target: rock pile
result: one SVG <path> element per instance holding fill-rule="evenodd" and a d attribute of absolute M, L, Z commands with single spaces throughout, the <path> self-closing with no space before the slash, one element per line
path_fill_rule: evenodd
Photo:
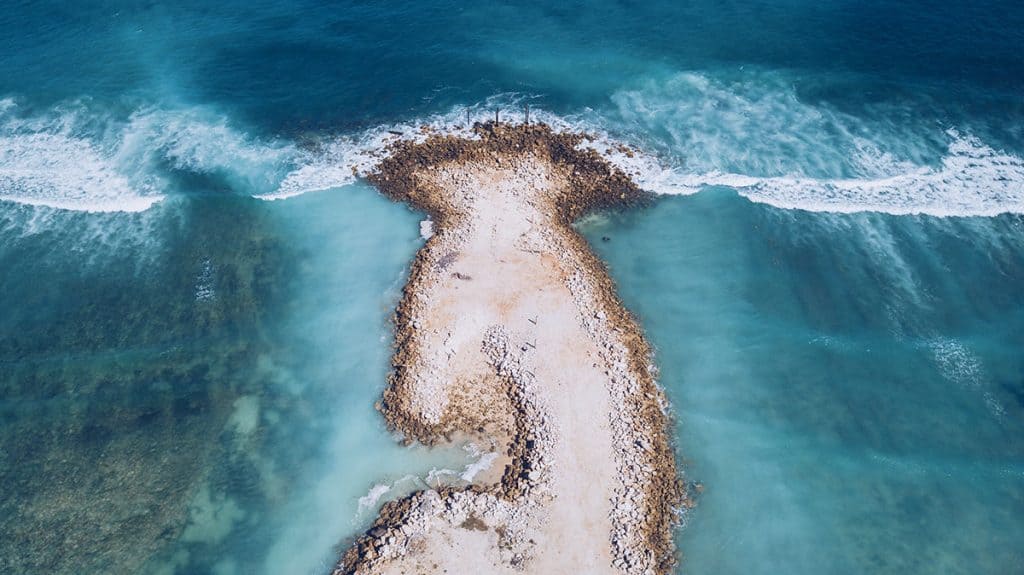
<path fill-rule="evenodd" d="M 543 125 L 509 126 L 490 123 L 475 125 L 476 139 L 434 135 L 419 143 L 397 142 L 369 179 L 386 195 L 428 212 L 434 231 L 415 259 L 395 317 L 396 339 L 392 373 L 380 406 L 390 426 L 409 440 L 432 444 L 461 429 L 477 429 L 481 422 L 455 408 L 443 378 L 443 365 L 452 355 L 445 349 L 424 349 L 416 333 L 427 328 L 422 318 L 432 302 L 432 285 L 442 273 L 469 282 L 474 275 L 455 271 L 462 247 L 478 225 L 474 215 L 479 196 L 451 191 L 470 189 L 461 167 L 470 164 L 512 167 L 529 175 L 528 182 L 557 177 L 559 184 L 546 195 L 534 193 L 529 200 L 541 220 L 517 241 L 518 249 L 554 256 L 584 329 L 596 344 L 611 400 L 611 426 L 618 480 L 612 503 L 610 543 L 613 566 L 626 575 L 670 573 L 675 561 L 672 530 L 684 494 L 669 439 L 670 420 L 662 390 L 657 385 L 649 347 L 636 322 L 620 302 L 605 268 L 570 224 L 589 211 L 639 205 L 650 199 L 626 175 L 603 160 L 596 152 L 579 147 L 587 135 L 555 133 Z M 549 417 L 544 394 L 531 369 L 532 347 L 511 344 L 525 339 L 502 325 L 491 325 L 480 344 L 510 412 L 508 462 L 499 484 L 427 490 L 385 505 L 373 526 L 349 548 L 333 573 L 374 573 L 421 543 L 431 530 L 443 524 L 497 530 L 503 562 L 527 571 L 532 548 L 531 529 L 543 521 L 553 449 L 560 433 Z M 513 186 L 499 193 L 516 195 L 522 192 Z"/>

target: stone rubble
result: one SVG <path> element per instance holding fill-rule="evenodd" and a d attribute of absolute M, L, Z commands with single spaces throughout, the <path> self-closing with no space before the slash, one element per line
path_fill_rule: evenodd
<path fill-rule="evenodd" d="M 399 142 L 370 178 L 386 195 L 425 210 L 433 223 L 432 234 L 412 265 L 404 296 L 396 312 L 396 346 L 392 374 L 380 408 L 391 426 L 408 440 L 433 444 L 468 424 L 451 413 L 451 400 L 443 374 L 454 349 L 450 331 L 437 349 L 422 349 L 414 333 L 425 327 L 419 318 L 432 302 L 431 277 L 458 264 L 459 248 L 474 232 L 473 194 L 447 195 L 432 189 L 418 174 L 429 169 L 435 181 L 458 183 L 459 171 L 448 167 L 470 161 L 516 166 L 539 182 L 551 177 L 549 163 L 570 186 L 544 205 L 532 205 L 541 224 L 549 211 L 559 225 L 536 225 L 518 240 L 517 247 L 526 252 L 554 254 L 577 309 L 579 322 L 597 345 L 607 378 L 618 481 L 612 504 L 610 543 L 614 568 L 627 575 L 670 573 L 676 561 L 672 533 L 684 495 L 668 436 L 670 418 L 650 360 L 651 352 L 635 321 L 620 303 L 604 267 L 569 224 L 590 210 L 642 204 L 644 196 L 629 179 L 590 150 L 576 149 L 584 135 L 555 134 L 544 126 L 477 125 L 478 140 L 434 135 L 419 143 Z M 509 447 L 510 460 L 499 485 L 425 490 L 384 505 L 375 524 L 351 546 L 332 573 L 372 573 L 405 554 L 441 523 L 455 526 L 477 521 L 499 529 L 502 560 L 518 569 L 529 571 L 532 527 L 543 521 L 545 505 L 552 496 L 546 485 L 559 432 L 547 416 L 545 393 L 531 371 L 531 349 L 523 334 L 513 334 L 503 325 L 489 326 L 480 347 L 502 385 L 505 398 L 512 408 L 514 432 Z M 513 185 L 502 193 L 521 193 Z"/>

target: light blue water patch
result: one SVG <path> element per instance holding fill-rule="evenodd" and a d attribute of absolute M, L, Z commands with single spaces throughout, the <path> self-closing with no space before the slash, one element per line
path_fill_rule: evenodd
<path fill-rule="evenodd" d="M 1024 235 L 1019 216 L 973 219 L 818 214 L 778 210 L 749 202 L 724 190 L 690 197 L 661 199 L 651 209 L 589 222 L 583 227 L 609 265 L 628 305 L 637 312 L 654 345 L 663 381 L 676 411 L 680 452 L 689 479 L 706 486 L 679 539 L 686 573 L 748 573 L 1006 573 L 1022 569 L 1024 558 L 1015 542 L 1024 537 L 1024 417 L 1024 364 L 1019 353 L 1024 325 L 1020 286 L 1024 284 Z"/>
<path fill-rule="evenodd" d="M 297 482 L 271 502 L 263 530 L 269 544 L 257 573 L 321 573 L 333 566 L 339 556 L 339 545 L 372 522 L 380 503 L 426 486 L 429 472 L 446 471 L 450 481 L 471 461 L 469 455 L 458 447 L 431 451 L 421 447 L 403 447 L 386 430 L 380 413 L 373 409 L 385 384 L 393 334 L 390 319 L 404 284 L 406 268 L 422 242 L 418 232 L 421 216 L 381 198 L 371 187 L 361 184 L 273 203 L 272 210 L 287 231 L 303 261 L 293 281 L 302 286 L 288 304 L 274 341 L 281 377 L 276 392 L 302 399 L 304 407 L 297 420 L 284 421 L 288 414 L 273 414 L 274 424 L 292 433 L 268 447 L 271 453 L 305 452 Z M 244 546 L 236 551 L 243 557 L 249 553 Z"/>
<path fill-rule="evenodd" d="M 92 214 L 6 204 L 0 260 L 5 262 L 0 330 L 0 420 L 0 482 L 6 495 L 0 510 L 0 565 L 9 572 L 80 572 L 84 567 L 110 573 L 321 573 L 330 569 L 347 539 L 366 527 L 381 502 L 428 485 L 431 470 L 454 482 L 472 458 L 460 447 L 437 451 L 399 445 L 373 407 L 385 383 L 391 339 L 390 315 L 399 295 L 405 268 L 422 241 L 417 234 L 420 216 L 387 201 L 360 184 L 274 203 L 235 196 L 180 197 L 140 213 Z M 64 544 L 79 551 L 54 556 L 52 550 Z"/>

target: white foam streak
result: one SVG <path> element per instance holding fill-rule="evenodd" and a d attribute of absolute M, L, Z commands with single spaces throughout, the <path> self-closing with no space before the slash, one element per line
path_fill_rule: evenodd
<path fill-rule="evenodd" d="M 173 111 L 147 110 L 134 113 L 124 131 L 116 159 L 119 165 L 133 167 L 140 175 L 156 173 L 160 162 L 168 163 L 173 169 L 187 172 L 221 175 L 228 184 L 240 191 L 252 193 L 268 193 L 276 189 L 282 174 L 301 158 L 299 151 L 291 143 L 276 141 L 259 141 L 229 126 L 225 119 L 199 108 Z"/>
<path fill-rule="evenodd" d="M 711 173 L 684 179 L 678 189 L 684 193 L 691 193 L 705 186 L 728 186 L 736 189 L 748 199 L 782 208 L 845 213 L 871 211 L 902 215 L 923 214 L 938 216 L 992 216 L 1004 213 L 1024 213 L 1024 159 L 994 150 L 976 138 L 951 132 L 950 148 L 938 167 L 917 167 L 905 172 L 879 178 L 815 179 L 795 176 L 762 178 L 733 174 Z"/>
<path fill-rule="evenodd" d="M 387 484 L 376 484 L 371 488 L 367 494 L 359 498 L 358 503 L 358 513 L 361 514 L 369 510 L 374 508 L 382 497 L 391 491 L 392 487 Z"/>
<path fill-rule="evenodd" d="M 766 76 L 744 83 L 723 84 L 696 74 L 679 74 L 662 83 L 655 82 L 613 97 L 618 109 L 600 113 L 588 109 L 568 117 L 533 108 L 531 118 L 560 131 L 586 132 L 596 137 L 580 145 L 592 148 L 628 174 L 644 189 L 661 194 L 692 194 L 713 186 L 730 187 L 752 201 L 788 209 L 844 213 L 869 211 L 940 216 L 990 216 L 1006 213 L 1024 213 L 1024 158 L 991 147 L 974 135 L 957 132 L 914 134 L 905 126 L 866 124 L 864 120 L 803 103 L 786 83 Z M 307 150 L 285 141 L 256 139 L 231 127 L 224 118 L 201 108 L 136 111 L 125 123 L 95 118 L 80 106 L 59 108 L 47 116 L 19 117 L 17 104 L 8 98 L 0 102 L 0 199 L 77 210 L 106 211 L 143 211 L 172 191 L 174 170 L 213 176 L 215 185 L 266 200 L 277 200 L 311 192 L 348 186 L 373 171 L 395 141 L 420 141 L 437 132 L 475 139 L 470 122 L 491 120 L 495 108 L 503 109 L 502 121 L 521 122 L 525 96 L 505 93 L 469 107 L 457 106 L 444 113 L 327 139 Z"/>
<path fill-rule="evenodd" d="M 254 196 L 266 200 L 279 200 L 310 192 L 326 190 L 351 184 L 366 171 L 370 168 L 371 157 L 374 147 L 368 145 L 362 146 L 345 137 L 326 145 L 322 151 L 314 155 L 309 155 L 301 166 L 287 174 L 278 187 L 272 192 Z"/>
<path fill-rule="evenodd" d="M 389 146 L 399 141 L 423 142 L 429 135 L 439 133 L 455 135 L 471 139 L 477 137 L 465 120 L 468 112 L 473 121 L 481 121 L 485 119 L 482 115 L 484 108 L 494 103 L 485 103 L 470 107 L 456 107 L 446 113 L 399 123 L 378 126 L 355 135 L 344 135 L 322 143 L 318 150 L 308 153 L 298 167 L 286 175 L 276 190 L 271 193 L 257 195 L 260 199 L 273 200 L 286 198 L 309 192 L 321 191 L 346 186 L 370 174 L 384 157 Z"/>
<path fill-rule="evenodd" d="M 494 452 L 483 453 L 478 455 L 478 460 L 467 465 L 461 474 L 459 475 L 460 479 L 466 482 L 472 482 L 477 475 L 489 469 L 499 457 L 499 453 Z"/>
<path fill-rule="evenodd" d="M 44 115 L 24 116 L 13 99 L 0 100 L 0 198 L 24 204 L 85 211 L 143 211 L 173 191 L 174 172 L 214 176 L 219 186 L 243 193 L 270 193 L 276 190 L 281 178 L 304 157 L 295 146 L 287 142 L 257 140 L 231 127 L 224 118 L 200 107 L 166 110 L 151 108 L 138 110 L 123 120 L 96 113 L 83 104 L 61 106 Z"/>
<path fill-rule="evenodd" d="M 1024 158 L 992 148 L 976 136 L 949 129 L 945 134 L 884 117 L 863 119 L 803 102 L 781 76 L 752 73 L 735 82 L 716 81 L 688 72 L 619 93 L 613 99 L 619 108 L 609 121 L 616 131 L 658 152 L 657 161 L 638 153 L 630 157 L 614 152 L 610 158 L 650 191 L 671 194 L 693 194 L 709 186 L 728 186 L 753 201 L 789 209 L 844 213 L 872 211 L 894 214 L 925 214 L 937 216 L 984 216 L 1024 212 Z"/>
<path fill-rule="evenodd" d="M 37 133 L 0 136 L 0 199 L 28 204 L 89 211 L 143 211 L 161 198 L 151 190 L 134 188 L 126 177 L 117 171 L 110 161 L 90 142 L 60 134 Z"/>

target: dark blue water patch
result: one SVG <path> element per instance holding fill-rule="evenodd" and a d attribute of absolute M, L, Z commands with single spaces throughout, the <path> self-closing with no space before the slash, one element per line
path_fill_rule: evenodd
<path fill-rule="evenodd" d="M 921 96 L 942 103 L 946 114 L 966 106 L 974 116 L 1020 114 L 1019 94 L 1024 76 L 1024 10 L 1015 2 L 814 3 L 794 0 L 789 2 L 695 3 L 573 2 L 556 6 L 534 2 L 507 2 L 468 6 L 451 1 L 378 5 L 308 1 L 286 5 L 267 2 L 236 4 L 104 2 L 68 7 L 47 2 L 10 5 L 0 21 L 7 57 L 0 66 L 0 94 L 15 94 L 43 106 L 89 96 L 110 107 L 130 96 L 161 102 L 202 102 L 228 111 L 240 121 L 277 133 L 362 126 L 448 109 L 453 104 L 479 101 L 495 93 L 520 92 L 544 95 L 543 106 L 560 112 L 601 105 L 622 86 L 671 70 L 737 70 L 744 66 L 795 71 L 794 82 L 810 101 L 821 99 L 837 104 L 916 101 Z"/>

